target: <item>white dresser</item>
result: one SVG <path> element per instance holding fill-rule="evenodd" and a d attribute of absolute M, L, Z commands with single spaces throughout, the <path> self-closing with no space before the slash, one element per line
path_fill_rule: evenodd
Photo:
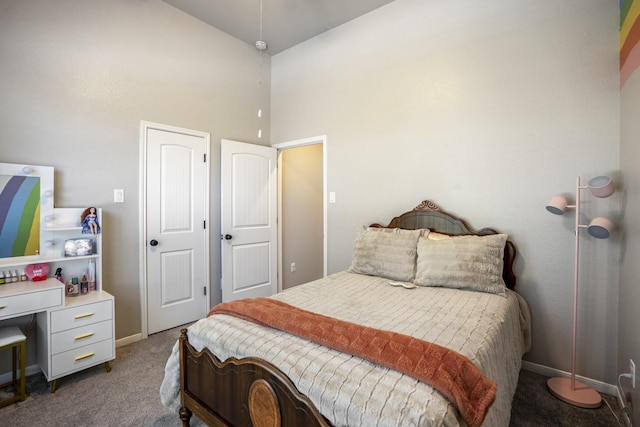
<path fill-rule="evenodd" d="M 105 368 L 110 371 L 109 361 L 115 359 L 114 302 L 114 297 L 105 291 L 95 291 L 88 294 L 75 297 L 66 297 L 64 306 L 37 313 L 38 335 L 37 353 L 40 366 L 48 381 L 52 381 L 51 391 L 55 392 L 58 378 L 105 362 Z"/>

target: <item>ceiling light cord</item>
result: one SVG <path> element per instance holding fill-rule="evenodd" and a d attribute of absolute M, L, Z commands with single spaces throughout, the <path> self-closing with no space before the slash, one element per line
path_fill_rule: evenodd
<path fill-rule="evenodd" d="M 263 23 L 263 0 L 260 0 L 260 12 L 259 31 L 259 40 L 262 41 Z"/>
<path fill-rule="evenodd" d="M 259 53 L 259 96 L 263 95 L 262 94 L 262 56 L 263 52 L 267 47 L 266 42 L 262 40 L 263 30 L 263 0 L 260 0 L 259 19 L 259 38 L 257 42 L 256 40 L 255 46 Z M 260 107 L 258 110 L 258 118 L 261 119 L 262 115 L 262 110 Z M 261 139 L 262 137 L 262 129 L 258 129 L 258 138 Z"/>
<path fill-rule="evenodd" d="M 262 53 L 266 48 L 266 42 L 262 41 L 263 29 L 263 0 L 260 0 L 259 5 L 259 39 L 255 42 L 255 46 L 259 53 L 259 86 L 262 87 Z"/>

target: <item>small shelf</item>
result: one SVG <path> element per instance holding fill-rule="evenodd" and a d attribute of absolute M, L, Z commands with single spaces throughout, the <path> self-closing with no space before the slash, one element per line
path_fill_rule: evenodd
<path fill-rule="evenodd" d="M 22 257 L 19 262 L 14 258 L 6 258 L 0 259 L 0 270 L 9 267 L 23 267 L 30 264 L 43 263 L 47 263 L 51 261 L 43 257 L 38 256 L 34 256 L 29 259 L 25 259 L 28 257 Z"/>
<path fill-rule="evenodd" d="M 33 264 L 49 264 L 49 270 L 48 276 L 53 277 L 56 267 L 62 267 L 67 273 L 78 274 L 84 269 L 83 264 L 92 259 L 96 261 L 97 278 L 101 283 L 101 260 L 102 254 L 101 235 L 82 234 L 81 216 L 84 210 L 83 208 L 54 208 L 50 216 L 42 222 L 40 251 L 38 255 L 16 257 L 0 258 L 0 271 L 13 271 L 17 269 L 18 273 L 28 265 Z M 92 255 L 65 256 L 65 241 L 84 238 L 93 240 L 93 251 Z M 98 209 L 99 221 L 102 214 L 101 209 Z"/>
<path fill-rule="evenodd" d="M 44 227 L 43 230 L 49 232 L 72 231 L 81 231 L 82 227 L 81 226 L 73 225 L 69 225 L 67 226 L 66 226 Z"/>
<path fill-rule="evenodd" d="M 96 259 L 100 257 L 100 254 L 93 254 L 89 255 L 70 257 L 41 257 L 37 256 L 30 260 L 23 259 L 16 263 L 14 259 L 0 259 L 0 271 L 4 268 L 11 267 L 15 267 L 19 268 L 31 264 L 43 264 L 45 263 L 50 264 L 58 262 L 64 262 L 76 260 L 91 259 Z M 51 270 L 48 274 L 51 275 Z"/>

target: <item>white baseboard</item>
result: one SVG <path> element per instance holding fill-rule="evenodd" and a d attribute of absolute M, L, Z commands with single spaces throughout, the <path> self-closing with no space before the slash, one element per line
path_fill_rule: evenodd
<path fill-rule="evenodd" d="M 142 335 L 143 334 L 140 333 L 119 339 L 116 340 L 115 345 L 116 343 L 116 348 L 120 347 L 137 342 L 142 340 Z"/>
<path fill-rule="evenodd" d="M 568 372 L 538 364 L 526 361 L 522 361 L 522 367 L 523 369 L 549 377 L 569 377 L 572 375 Z M 578 375 L 575 376 L 577 380 L 589 386 L 599 392 L 616 396 L 619 396 L 617 386 Z"/>

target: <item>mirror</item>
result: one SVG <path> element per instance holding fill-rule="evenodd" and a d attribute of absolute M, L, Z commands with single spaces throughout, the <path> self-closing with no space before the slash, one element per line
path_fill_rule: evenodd
<path fill-rule="evenodd" d="M 21 164 L 14 164 L 0 163 L 0 263 L 6 264 L 6 261 L 19 262 L 16 258 L 25 257 L 38 257 L 46 245 L 42 231 L 53 218 L 53 211 L 54 171 L 53 167 Z"/>

